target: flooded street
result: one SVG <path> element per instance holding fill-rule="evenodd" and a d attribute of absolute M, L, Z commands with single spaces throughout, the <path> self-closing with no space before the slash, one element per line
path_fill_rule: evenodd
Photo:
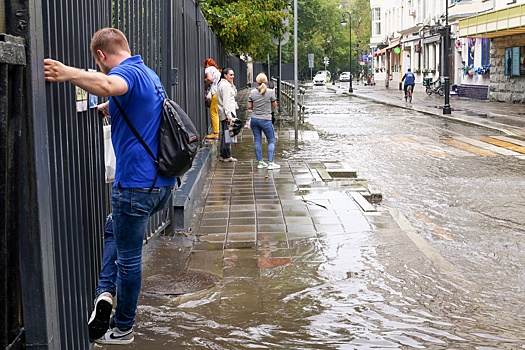
<path fill-rule="evenodd" d="M 484 304 L 497 306 L 498 310 L 486 320 L 497 319 L 499 323 L 508 321 L 509 326 L 523 328 L 524 303 L 523 292 L 525 285 L 522 269 L 524 261 L 523 249 L 525 242 L 525 216 L 524 179 L 525 161 L 523 155 L 507 154 L 501 150 L 491 150 L 490 138 L 502 136 L 478 128 L 449 122 L 415 112 L 373 103 L 344 95 L 337 95 L 322 88 L 309 93 L 307 122 L 323 134 L 313 155 L 307 146 L 294 156 L 301 158 L 310 157 L 332 157 L 334 153 L 351 163 L 360 174 L 379 187 L 383 193 L 382 205 L 400 209 L 419 233 L 480 292 L 479 298 Z M 470 139 L 476 147 L 464 147 Z"/>
<path fill-rule="evenodd" d="M 252 166 L 253 143 L 247 138 L 232 153 L 240 158 L 237 164 L 220 164 L 208 178 L 194 232 L 197 238 L 186 264 L 175 268 L 203 271 L 220 277 L 221 282 L 214 287 L 197 294 L 175 297 L 143 293 L 139 304 L 135 341 L 129 349 L 525 349 L 523 250 L 525 243 L 524 158 L 505 136 L 417 113 L 331 92 L 324 87 L 309 89 L 306 96 L 306 123 L 297 150 L 292 139 L 284 137 L 286 130 L 280 130 L 276 153 L 281 170 L 268 173 Z M 323 163 L 349 165 L 362 178 L 382 192 L 382 200 L 375 210 L 364 213 L 349 194 L 349 182 L 341 180 L 327 187 L 314 171 Z M 170 258 L 186 249 L 175 243 L 184 237 L 161 237 L 150 245 L 171 247 L 145 259 L 146 271 L 153 260 L 166 262 L 160 270 L 145 273 L 153 274 L 172 269 Z M 229 240 L 234 233 L 246 235 L 253 225 L 256 238 L 250 243 Z M 254 217 L 246 208 L 254 205 Z"/>
<path fill-rule="evenodd" d="M 524 260 L 523 249 L 525 242 L 525 197 L 522 189 L 525 185 L 525 159 L 522 155 L 500 154 L 504 149 L 492 150 L 491 138 L 501 136 L 478 128 L 449 122 L 415 112 L 373 103 L 355 98 L 334 94 L 321 89 L 310 94 L 308 102 L 308 121 L 324 135 L 317 146 L 316 155 L 308 155 L 307 147 L 295 156 L 303 158 L 310 156 L 331 157 L 337 148 L 338 156 L 350 162 L 360 174 L 379 187 L 383 193 L 383 205 L 400 209 L 423 237 L 427 240 L 470 281 L 486 288 L 487 293 L 505 303 L 509 310 L 516 310 L 516 304 L 523 305 L 523 289 L 525 281 L 521 272 Z"/>

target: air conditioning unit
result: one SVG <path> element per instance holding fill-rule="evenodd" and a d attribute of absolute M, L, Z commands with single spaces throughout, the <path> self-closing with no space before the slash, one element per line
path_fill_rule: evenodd
<path fill-rule="evenodd" d="M 412 7 L 411 6 L 408 10 L 409 17 L 410 16 L 416 16 L 416 9 Z"/>

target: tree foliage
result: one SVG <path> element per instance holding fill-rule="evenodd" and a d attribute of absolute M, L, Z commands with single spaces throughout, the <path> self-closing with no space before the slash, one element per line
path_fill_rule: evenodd
<path fill-rule="evenodd" d="M 309 77 L 310 71 L 308 64 L 307 55 L 313 52 L 315 59 L 313 71 L 324 69 L 323 58 L 328 56 L 330 63 L 328 69 L 333 72 L 346 71 L 350 70 L 354 72 L 359 69 L 358 55 L 364 54 L 370 51 L 369 44 L 371 32 L 371 11 L 369 1 L 361 0 L 298 0 L 298 48 L 299 72 Z M 342 26 L 341 21 L 344 15 L 348 22 L 349 19 L 347 12 L 351 13 L 352 21 L 351 25 Z M 293 57 L 293 46 L 285 48 L 288 52 L 287 57 Z M 352 33 L 352 50 L 350 46 L 350 29 Z M 353 54 L 350 59 L 350 50 Z"/>
<path fill-rule="evenodd" d="M 299 71 L 305 78 L 309 73 L 307 54 L 313 53 L 315 57 L 315 66 L 312 71 L 324 69 L 323 57 L 327 56 L 330 60 L 329 70 L 333 72 L 348 70 L 355 71 L 359 69 L 358 54 L 363 54 L 369 51 L 369 42 L 371 31 L 371 13 L 369 0 L 298 0 L 298 53 Z M 288 8 L 288 3 L 293 4 L 293 0 L 208 0 L 200 5 L 204 15 L 215 34 L 230 54 L 251 56 L 256 61 L 265 61 L 268 54 L 272 57 L 272 63 L 277 63 L 277 46 L 271 40 L 271 36 L 277 36 L 284 30 L 290 31 L 290 42 L 283 47 L 282 55 L 283 63 L 292 63 L 294 58 L 293 39 L 293 8 L 289 8 L 290 14 L 282 10 Z M 351 26 L 341 26 L 342 15 L 350 11 L 353 17 Z M 289 26 L 285 29 L 282 21 L 289 17 Z M 350 48 L 350 27 L 352 31 L 352 48 Z"/>
<path fill-rule="evenodd" d="M 256 59 L 260 59 L 266 56 L 270 47 L 271 39 L 272 35 L 278 35 L 283 29 L 283 20 L 288 16 L 283 10 L 288 2 L 284 0 L 208 0 L 201 5 L 201 9 L 212 30 L 229 53 L 235 55 L 248 55 Z"/>

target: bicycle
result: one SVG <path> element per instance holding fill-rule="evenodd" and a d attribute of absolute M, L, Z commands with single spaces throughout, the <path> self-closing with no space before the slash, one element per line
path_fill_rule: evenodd
<path fill-rule="evenodd" d="M 405 97 L 405 101 L 409 101 L 407 102 L 412 103 L 413 87 L 412 85 L 408 85 L 406 91 Z"/>
<path fill-rule="evenodd" d="M 439 94 L 440 96 L 444 96 L 444 87 L 441 83 L 441 82 L 439 78 L 435 81 L 434 80 L 433 82 L 431 78 L 425 78 L 424 81 L 424 85 L 426 88 L 426 92 L 429 96 L 435 93 Z"/>

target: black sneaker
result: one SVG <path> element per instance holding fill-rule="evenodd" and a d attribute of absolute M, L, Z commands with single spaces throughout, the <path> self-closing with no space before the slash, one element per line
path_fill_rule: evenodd
<path fill-rule="evenodd" d="M 94 309 L 88 322 L 89 334 L 90 340 L 93 341 L 100 338 L 104 336 L 109 328 L 109 320 L 111 315 L 113 304 L 113 300 L 111 294 L 106 292 L 99 295 L 95 300 Z"/>
<path fill-rule="evenodd" d="M 134 340 L 134 335 L 133 328 L 123 331 L 116 327 L 108 329 L 106 333 L 100 338 L 94 341 L 99 344 L 104 344 L 123 345 L 132 343 Z"/>

